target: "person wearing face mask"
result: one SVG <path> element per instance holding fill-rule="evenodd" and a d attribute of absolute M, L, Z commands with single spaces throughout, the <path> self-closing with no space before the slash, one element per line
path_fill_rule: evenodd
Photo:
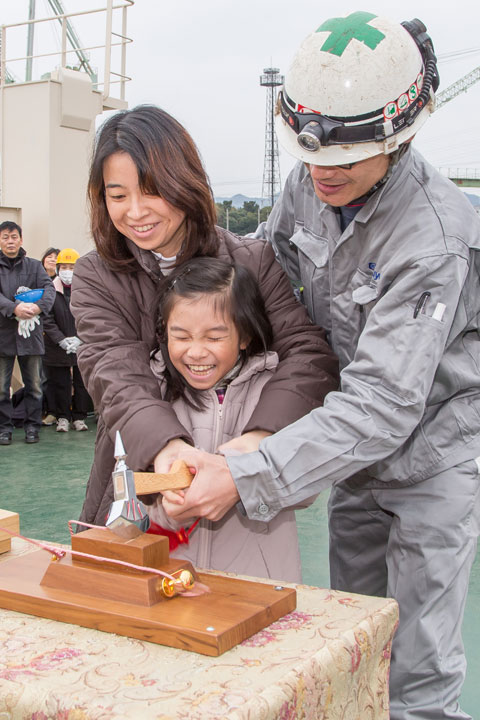
<path fill-rule="evenodd" d="M 75 322 L 70 309 L 70 297 L 75 263 L 80 256 L 74 249 L 68 248 L 60 250 L 57 257 L 56 268 L 57 274 L 53 282 L 56 292 L 54 306 L 44 321 L 45 341 L 45 357 L 44 362 L 48 386 L 51 390 L 54 406 L 51 410 L 57 419 L 56 432 L 69 432 L 71 422 L 75 431 L 84 431 L 88 430 L 85 420 L 89 406 L 89 397 L 78 368 L 76 352 L 81 342 L 76 333 Z"/>

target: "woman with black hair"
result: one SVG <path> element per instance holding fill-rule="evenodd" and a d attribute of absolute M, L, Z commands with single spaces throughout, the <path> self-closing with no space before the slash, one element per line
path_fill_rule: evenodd
<path fill-rule="evenodd" d="M 289 280 L 277 262 L 271 246 L 261 239 L 241 238 L 215 225 L 216 213 L 211 189 L 195 144 L 184 128 L 171 115 L 153 106 L 142 106 L 113 114 L 99 130 L 88 183 L 92 235 L 97 248 L 77 261 L 72 289 L 71 306 L 81 344 L 78 350 L 78 365 L 98 415 L 95 455 L 81 520 L 103 524 L 114 496 L 111 478 L 114 462 L 114 437 L 119 429 L 128 457 L 128 465 L 135 471 L 152 469 L 164 473 L 182 449 L 191 448 L 192 436 L 177 418 L 169 402 L 164 399 L 150 365 L 150 353 L 156 346 L 155 303 L 165 277 L 179 264 L 197 256 L 218 257 L 247 266 L 257 280 L 273 332 L 272 348 L 280 358 L 277 370 L 265 386 L 240 440 L 245 451 L 257 448 L 261 439 L 299 418 L 323 401 L 325 394 L 338 386 L 337 361 L 326 341 L 324 332 L 311 323 L 303 306 L 296 301 Z"/>

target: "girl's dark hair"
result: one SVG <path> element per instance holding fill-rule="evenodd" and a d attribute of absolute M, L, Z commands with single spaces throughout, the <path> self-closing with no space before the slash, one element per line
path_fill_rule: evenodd
<path fill-rule="evenodd" d="M 165 280 L 166 285 L 161 291 L 157 319 L 157 331 L 167 367 L 166 376 L 169 400 L 174 400 L 182 395 L 188 404 L 201 409 L 203 405 L 200 393 L 188 385 L 185 379 L 173 366 L 168 355 L 166 326 L 171 312 L 178 298 L 194 299 L 201 295 L 211 295 L 216 309 L 221 313 L 231 317 L 239 335 L 240 342 L 248 342 L 246 349 L 241 351 L 244 360 L 256 354 L 265 352 L 271 347 L 273 340 L 273 331 L 257 281 L 248 268 L 222 259 L 206 257 L 196 257 L 175 268 Z M 188 388 L 188 395 L 184 393 Z"/>
<path fill-rule="evenodd" d="M 42 267 L 46 257 L 52 254 L 58 255 L 60 251 L 60 249 L 59 248 L 49 247 L 51 248 L 47 248 L 43 254 L 40 263 L 41 261 Z"/>
<path fill-rule="evenodd" d="M 152 105 L 141 105 L 129 110 L 123 110 L 110 117 L 99 129 L 93 154 L 87 190 L 91 213 L 91 230 L 98 253 L 112 269 L 125 272 L 137 271 L 138 266 L 127 245 L 125 238 L 114 226 L 107 211 L 103 178 L 103 168 L 105 160 L 115 153 L 128 153 L 137 168 L 140 188 L 143 192 L 159 196 L 186 215 L 186 235 L 178 258 L 180 262 L 196 255 L 215 255 L 218 248 L 218 239 L 215 232 L 216 213 L 214 201 L 209 182 L 196 146 L 184 127 L 165 111 Z"/>

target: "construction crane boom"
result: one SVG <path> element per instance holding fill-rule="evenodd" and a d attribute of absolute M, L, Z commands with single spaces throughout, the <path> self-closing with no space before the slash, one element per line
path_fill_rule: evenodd
<path fill-rule="evenodd" d="M 449 86 L 444 90 L 436 95 L 436 109 L 438 109 L 461 93 L 466 91 L 474 84 L 480 80 L 480 67 L 479 66 Z"/>
<path fill-rule="evenodd" d="M 96 75 L 90 64 L 87 56 L 81 48 L 81 43 L 75 31 L 71 22 L 67 19 L 66 24 L 66 28 L 67 36 L 78 58 L 80 65 L 91 78 L 96 83 Z M 47 0 L 55 15 L 61 16 L 66 14 L 61 1 L 61 0 Z M 62 22 L 61 17 L 60 17 L 58 22 Z"/>

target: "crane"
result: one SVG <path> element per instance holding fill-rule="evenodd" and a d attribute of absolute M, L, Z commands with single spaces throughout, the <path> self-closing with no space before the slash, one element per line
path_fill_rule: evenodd
<path fill-rule="evenodd" d="M 84 69 L 94 82 L 96 82 L 96 74 L 92 68 L 86 55 L 81 48 L 81 43 L 71 22 L 67 18 L 66 27 L 67 36 L 78 58 L 80 67 Z M 65 11 L 60 0 L 47 0 L 55 15 L 60 16 L 65 15 Z M 61 23 L 61 16 L 59 19 Z"/>
<path fill-rule="evenodd" d="M 465 75 L 461 78 L 450 85 L 436 96 L 436 108 L 437 110 L 462 92 L 464 92 L 470 88 L 474 84 L 480 80 L 480 66 Z"/>

